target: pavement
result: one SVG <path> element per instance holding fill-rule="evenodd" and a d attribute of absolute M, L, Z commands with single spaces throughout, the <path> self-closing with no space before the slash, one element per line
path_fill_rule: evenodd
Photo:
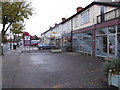
<path fill-rule="evenodd" d="M 18 48 L 20 49 L 10 51 L 4 54 L 3 59 L 2 66 L 3 64 L 2 71 L 2 75 L 3 73 L 2 80 L 2 87 L 5 88 L 107 88 L 116 89 L 116 88 L 112 86 L 108 86 L 107 80 L 106 79 L 104 75 L 102 66 L 104 62 L 104 61 L 99 59 L 93 58 L 89 56 L 81 55 L 78 53 L 72 52 L 52 53 L 48 50 L 36 50 L 38 49 L 33 47 L 30 49 L 26 49 L 22 47 Z"/>

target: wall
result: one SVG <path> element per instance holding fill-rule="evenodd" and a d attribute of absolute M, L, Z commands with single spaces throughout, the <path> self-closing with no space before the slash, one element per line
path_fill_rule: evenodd
<path fill-rule="evenodd" d="M 97 23 L 97 16 L 100 15 L 100 11 L 99 13 L 100 9 L 100 6 L 98 5 L 94 5 L 87 9 L 88 11 L 89 9 L 89 16 L 90 14 L 89 18 L 90 16 L 89 21 L 89 22 L 85 24 L 81 24 L 81 12 L 78 16 L 78 27 L 75 27 L 74 23 L 75 17 L 73 19 L 73 30 L 81 29 L 95 24 Z M 105 7 L 106 11 L 107 12 L 112 10 L 116 8 L 112 7 Z M 83 11 L 83 13 L 84 13 L 84 12 Z"/>
<path fill-rule="evenodd" d="M 71 30 L 71 20 L 69 20 L 63 24 L 62 25 L 63 27 L 62 28 L 64 33 L 69 33 Z"/>

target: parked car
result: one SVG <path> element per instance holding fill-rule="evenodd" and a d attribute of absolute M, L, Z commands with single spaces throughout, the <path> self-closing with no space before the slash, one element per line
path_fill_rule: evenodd
<path fill-rule="evenodd" d="M 39 43 L 37 46 L 39 50 L 46 49 L 51 49 L 56 47 L 52 44 L 44 43 Z"/>
<path fill-rule="evenodd" d="M 39 42 L 38 40 L 31 40 L 31 44 L 29 45 L 33 46 L 37 46 Z"/>

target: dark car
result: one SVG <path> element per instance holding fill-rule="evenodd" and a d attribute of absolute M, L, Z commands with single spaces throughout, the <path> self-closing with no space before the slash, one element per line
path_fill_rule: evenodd
<path fill-rule="evenodd" d="M 51 49 L 56 47 L 52 44 L 44 43 L 39 43 L 37 46 L 39 50 L 46 49 Z"/>

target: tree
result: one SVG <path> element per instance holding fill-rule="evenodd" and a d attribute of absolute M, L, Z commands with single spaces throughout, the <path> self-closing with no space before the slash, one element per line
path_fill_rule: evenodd
<path fill-rule="evenodd" d="M 2 2 L 2 22 L 3 26 L 2 31 L 1 33 L 2 37 L 4 37 L 5 34 L 10 27 L 13 23 L 22 22 L 26 21 L 25 20 L 25 19 L 29 19 L 29 15 L 30 17 L 33 13 L 33 10 L 31 6 L 31 3 L 24 0 L 24 2 Z M 2 39 L 3 42 L 3 38 Z"/>
<path fill-rule="evenodd" d="M 25 30 L 25 25 L 21 23 L 13 23 L 11 29 L 10 27 L 10 31 L 11 31 L 15 34 L 19 34 L 23 33 L 24 28 Z"/>
<path fill-rule="evenodd" d="M 31 6 L 31 2 L 28 2 L 25 0 L 22 2 L 2 2 L 2 23 L 3 27 L 1 33 L 1 40 L 0 41 L 4 42 L 3 41 L 3 38 L 5 35 L 7 31 L 13 23 L 19 22 L 23 22 L 26 20 L 24 19 L 29 19 L 29 16 L 32 16 L 33 12 L 33 10 Z M 1 53 L 3 56 L 3 46 L 1 43 L 0 48 L 1 46 Z"/>
<path fill-rule="evenodd" d="M 22 34 L 24 29 L 25 29 L 25 25 L 21 23 L 13 23 L 11 29 L 10 27 L 10 32 L 11 30 L 14 36 L 14 41 L 17 41 L 17 45 L 19 46 L 19 40 L 20 42 L 19 34 Z M 17 38 L 16 39 L 16 37 L 17 37 Z M 10 42 L 10 44 L 11 44 L 11 43 Z"/>
<path fill-rule="evenodd" d="M 36 35 L 34 35 L 33 38 L 33 40 L 39 40 L 38 36 Z"/>

